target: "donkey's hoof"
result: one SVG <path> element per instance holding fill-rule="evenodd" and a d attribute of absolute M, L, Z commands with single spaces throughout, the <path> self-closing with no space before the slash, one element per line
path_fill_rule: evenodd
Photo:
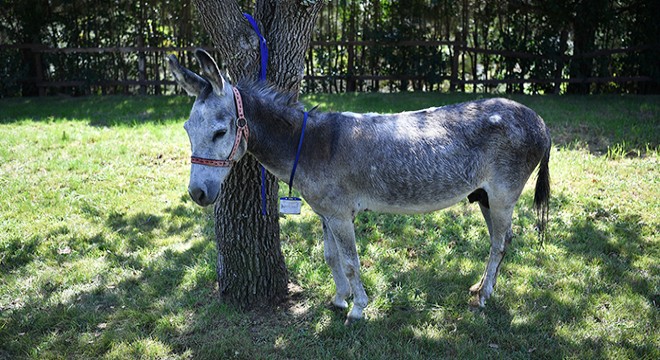
<path fill-rule="evenodd" d="M 348 304 L 346 300 L 337 301 L 339 300 L 336 299 L 334 299 L 331 301 L 331 305 L 341 310 L 347 310 L 348 308 Z"/>
<path fill-rule="evenodd" d="M 357 318 L 349 316 L 348 316 L 345 321 L 344 324 L 346 326 L 353 326 L 356 324 L 363 322 L 365 320 L 362 318 Z"/>
<path fill-rule="evenodd" d="M 337 315 L 342 316 L 342 317 L 347 315 L 346 314 L 348 309 L 347 307 L 342 307 L 338 306 L 333 302 L 331 301 L 326 303 L 326 308 L 331 311 Z"/>
<path fill-rule="evenodd" d="M 480 292 L 478 292 L 472 296 L 469 302 L 469 306 L 473 309 L 475 310 L 486 307 L 485 306 L 485 298 L 478 293 Z"/>

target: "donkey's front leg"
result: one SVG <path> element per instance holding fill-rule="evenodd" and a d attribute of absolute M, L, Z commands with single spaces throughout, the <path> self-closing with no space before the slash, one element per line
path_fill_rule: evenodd
<path fill-rule="evenodd" d="M 353 306 L 347 317 L 346 323 L 347 325 L 363 317 L 363 310 L 369 301 L 360 278 L 360 265 L 356 247 L 354 228 L 351 216 L 344 218 L 334 218 L 328 219 L 326 224 L 332 233 L 334 238 L 342 269 L 349 282 L 354 295 Z"/>
<path fill-rule="evenodd" d="M 331 230 L 329 229 L 325 218 L 321 217 L 323 226 L 324 252 L 325 260 L 331 270 L 336 287 L 336 294 L 332 301 L 333 306 L 343 309 L 348 309 L 348 304 L 346 300 L 351 294 L 351 290 L 349 282 L 342 268 L 341 261 L 335 240 Z"/>

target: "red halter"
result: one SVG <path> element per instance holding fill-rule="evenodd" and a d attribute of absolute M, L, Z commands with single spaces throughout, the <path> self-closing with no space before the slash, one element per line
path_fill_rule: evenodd
<path fill-rule="evenodd" d="M 247 121 L 244 115 L 243 105 L 241 96 L 237 88 L 233 87 L 234 98 L 236 105 L 237 111 L 236 128 L 237 126 L 235 141 L 230 154 L 226 160 L 209 159 L 191 156 L 191 163 L 216 167 L 231 167 L 234 162 L 233 157 L 234 157 L 243 136 L 247 144 L 249 136 L 249 129 L 247 125 Z"/>

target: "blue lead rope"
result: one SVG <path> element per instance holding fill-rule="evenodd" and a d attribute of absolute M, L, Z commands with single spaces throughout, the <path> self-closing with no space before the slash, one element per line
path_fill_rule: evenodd
<path fill-rule="evenodd" d="M 261 66 L 259 76 L 259 81 L 266 81 L 267 68 L 268 60 L 268 50 L 265 38 L 264 38 L 259 29 L 258 25 L 255 20 L 250 14 L 244 13 L 244 16 L 249 22 L 258 36 L 260 45 L 260 58 Z M 266 185 L 266 171 L 262 164 L 260 165 L 261 171 L 261 185 L 262 215 L 267 215 Z"/>
<path fill-rule="evenodd" d="M 259 76 L 259 81 L 266 81 L 268 58 L 268 50 L 265 38 L 263 36 L 260 31 L 257 23 L 251 15 L 244 13 L 244 16 L 249 22 L 253 28 L 259 39 L 260 47 L 260 60 L 261 66 Z M 295 174 L 301 151 L 307 119 L 308 119 L 308 112 L 304 112 L 304 118 L 301 133 L 292 171 L 289 181 L 289 198 L 292 194 L 292 187 Z M 261 166 L 261 183 L 262 215 L 267 215 L 266 185 L 266 171 L 262 164 Z"/>
<path fill-rule="evenodd" d="M 297 150 L 292 170 L 289 181 L 289 197 L 292 197 L 293 182 L 296 170 L 299 160 L 305 131 L 306 127 L 306 123 L 308 118 L 308 112 L 304 111 L 304 116 L 301 133 Z"/>
<path fill-rule="evenodd" d="M 268 60 L 268 50 L 265 39 L 261 33 L 259 29 L 258 25 L 253 17 L 247 13 L 243 13 L 244 17 L 248 20 L 251 25 L 256 33 L 259 39 L 260 47 L 261 63 L 261 67 L 259 76 L 259 80 L 266 81 L 266 75 Z"/>

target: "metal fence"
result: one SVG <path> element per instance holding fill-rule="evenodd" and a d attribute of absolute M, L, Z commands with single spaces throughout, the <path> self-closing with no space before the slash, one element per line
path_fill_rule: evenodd
<path fill-rule="evenodd" d="M 564 84 L 582 84 L 586 86 L 604 87 L 613 84 L 630 92 L 642 92 L 645 85 L 657 85 L 657 80 L 649 76 L 630 76 L 568 77 L 568 66 L 575 61 L 597 61 L 605 67 L 629 54 L 653 50 L 657 51 L 658 45 L 616 49 L 605 49 L 579 55 L 535 54 L 523 52 L 477 48 L 450 41 L 404 41 L 389 43 L 370 41 L 313 41 L 308 51 L 303 86 L 305 92 L 393 91 L 409 91 L 535 92 L 560 93 Z M 164 59 L 164 54 L 177 53 L 184 65 L 191 62 L 193 47 L 135 47 L 55 48 L 29 44 L 17 45 L 0 45 L 0 50 L 20 52 L 23 59 L 28 59 L 33 65 L 32 76 L 19 77 L 13 80 L 22 85 L 37 86 L 39 95 L 62 93 L 85 94 L 167 94 L 181 91 L 168 75 Z M 111 59 L 106 67 L 116 63 L 119 69 L 113 72 L 71 71 L 70 68 L 92 69 L 100 57 Z M 396 57 L 381 55 L 399 52 L 402 58 L 414 52 L 415 64 L 397 62 Z M 543 64 L 552 76 L 536 77 L 530 69 Z M 69 70 L 65 72 L 57 68 L 66 63 Z"/>

